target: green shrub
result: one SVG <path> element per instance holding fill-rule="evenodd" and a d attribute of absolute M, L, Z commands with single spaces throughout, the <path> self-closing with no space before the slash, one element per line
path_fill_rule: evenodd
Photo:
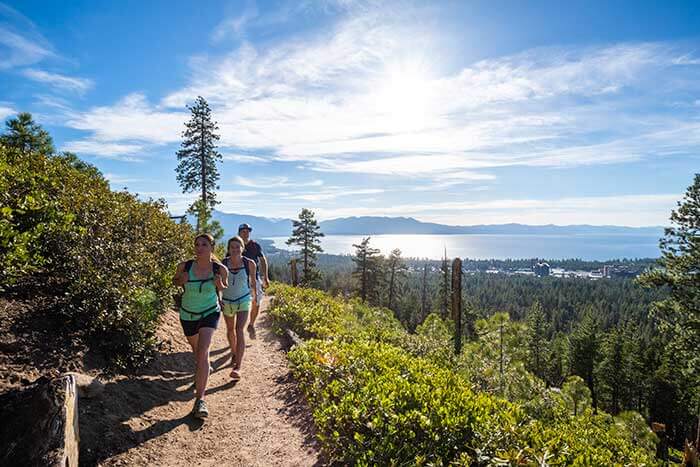
<path fill-rule="evenodd" d="M 450 325 L 432 315 L 411 335 L 396 325 L 396 320 L 386 310 L 367 306 L 357 301 L 343 302 L 316 290 L 274 284 L 271 291 L 275 296 L 270 312 L 280 325 L 292 327 L 298 334 L 312 338 L 289 353 L 292 370 L 311 407 L 322 445 L 333 461 L 341 464 L 384 465 L 655 465 L 653 439 L 644 423 L 631 416 L 616 419 L 604 413 L 595 415 L 587 408 L 573 417 L 568 402 L 570 385 L 562 392 L 547 389 L 516 360 L 507 376 L 516 379 L 512 386 L 524 403 L 513 403 L 489 393 L 499 379 L 494 375 L 472 379 L 480 367 L 493 374 L 492 365 L 476 365 L 471 361 L 492 360 L 493 342 L 483 342 L 485 349 L 470 349 L 481 354 L 475 359 L 469 356 L 451 357 Z M 519 329 L 515 327 L 505 334 L 517 340 Z M 487 390 L 478 391 L 483 384 Z"/>
<path fill-rule="evenodd" d="M 92 345 L 109 356 L 118 367 L 135 366 L 143 363 L 155 346 L 155 328 L 158 318 L 170 303 L 174 290 L 170 278 L 177 262 L 185 258 L 191 249 L 192 233 L 188 226 L 175 224 L 169 218 L 163 201 L 142 202 L 132 193 L 111 191 L 107 182 L 96 169 L 70 155 L 54 156 L 23 152 L 0 146 L 0 246 L 1 284 L 7 287 L 20 283 L 49 288 L 49 293 L 63 297 L 61 312 L 65 321 L 76 329 L 84 331 Z"/>

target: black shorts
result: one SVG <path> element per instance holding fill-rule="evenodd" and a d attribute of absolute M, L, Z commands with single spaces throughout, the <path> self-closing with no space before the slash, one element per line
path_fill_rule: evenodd
<path fill-rule="evenodd" d="M 198 320 L 180 320 L 185 336 L 189 337 L 197 334 L 200 328 L 211 328 L 216 329 L 218 325 L 219 320 L 221 313 L 217 311 L 206 316 Z"/>

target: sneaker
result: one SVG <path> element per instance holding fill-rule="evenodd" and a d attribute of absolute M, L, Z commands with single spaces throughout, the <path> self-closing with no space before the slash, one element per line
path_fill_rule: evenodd
<path fill-rule="evenodd" d="M 209 413 L 205 401 L 201 399 L 196 400 L 192 411 L 192 415 L 196 418 L 200 418 L 200 419 L 208 417 Z"/>
<path fill-rule="evenodd" d="M 248 325 L 247 329 L 249 334 L 250 339 L 256 339 L 256 331 L 253 325 Z"/>

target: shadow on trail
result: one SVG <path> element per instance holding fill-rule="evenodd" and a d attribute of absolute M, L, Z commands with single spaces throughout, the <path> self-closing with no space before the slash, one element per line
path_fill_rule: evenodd
<path fill-rule="evenodd" d="M 175 401 L 183 402 L 194 401 L 193 368 L 192 356 L 190 352 L 180 352 L 160 355 L 157 360 L 138 375 L 107 383 L 103 394 L 95 399 L 81 399 L 79 407 L 80 438 L 80 465 L 94 465 L 101 461 L 126 451 L 164 434 L 184 424 L 191 431 L 199 430 L 203 426 L 203 421 L 196 419 L 181 409 L 172 409 L 173 418 L 156 420 L 145 415 L 148 411 Z M 229 381 L 225 384 L 208 388 L 208 395 L 234 387 L 234 382 Z"/>
<path fill-rule="evenodd" d="M 324 457 L 322 448 L 318 440 L 316 427 L 312 417 L 311 411 L 307 404 L 304 396 L 293 377 L 291 371 L 275 378 L 276 389 L 273 396 L 285 404 L 278 411 L 291 425 L 299 429 L 303 436 L 303 445 L 308 448 L 313 449 L 319 453 L 319 458 L 313 467 L 328 465 L 328 461 Z M 263 334 L 262 338 L 265 342 L 273 344 L 276 348 L 275 350 L 289 351 L 293 343 L 287 335 L 277 335 L 273 332 L 274 324 L 271 316 L 267 313 L 262 313 L 259 319 L 260 326 L 268 328 L 271 332 Z"/>

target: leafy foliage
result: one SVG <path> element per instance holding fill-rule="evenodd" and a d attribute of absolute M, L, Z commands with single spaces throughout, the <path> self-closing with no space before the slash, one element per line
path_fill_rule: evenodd
<path fill-rule="evenodd" d="M 143 363 L 155 346 L 155 327 L 161 314 L 169 304 L 173 288 L 169 280 L 173 267 L 191 248 L 191 229 L 170 221 L 163 201 L 141 201 L 128 192 L 112 192 L 107 182 L 95 168 L 80 161 L 73 155 L 49 155 L 0 144 L 0 283 L 7 287 L 19 286 L 45 290 L 52 295 L 63 298 L 58 310 L 66 324 L 83 332 L 94 347 L 102 351 L 119 367 L 136 366 Z"/>
<path fill-rule="evenodd" d="M 270 291 L 275 295 L 271 312 L 278 323 L 288 326 L 310 339 L 289 353 L 294 373 L 311 407 L 321 442 L 333 461 L 342 464 L 367 465 L 655 465 L 654 452 L 655 441 L 648 428 L 633 416 L 617 420 L 604 413 L 592 414 L 577 392 L 568 388 L 578 388 L 586 394 L 587 388 L 579 377 L 561 392 L 548 389 L 524 368 L 525 354 L 512 354 L 512 366 L 531 380 L 525 403 L 513 402 L 481 390 L 461 363 L 476 347 L 466 349 L 457 362 L 450 354 L 451 326 L 432 313 L 417 330 L 417 335 L 407 333 L 388 310 L 368 306 L 359 301 L 344 302 L 318 291 L 275 284 Z M 501 332 L 484 334 L 485 329 L 503 330 L 514 340 L 526 332 L 522 324 L 510 322 L 505 314 L 490 323 L 479 322 L 479 332 L 491 339 L 483 352 L 496 353 Z M 576 397 L 577 415 L 566 403 L 572 397 Z"/>
<path fill-rule="evenodd" d="M 640 282 L 646 286 L 665 287 L 670 290 L 669 297 L 654 304 L 654 311 L 664 326 L 664 330 L 672 335 L 672 345 L 685 361 L 682 371 L 688 380 L 687 384 L 696 388 L 694 396 L 696 407 L 700 407 L 700 381 L 700 354 L 698 350 L 700 341 L 700 174 L 695 174 L 694 183 L 687 190 L 682 200 L 678 202 L 678 208 L 671 213 L 672 227 L 666 229 L 665 235 L 660 242 L 662 257 L 660 261 L 661 267 L 648 272 L 640 278 Z"/>

